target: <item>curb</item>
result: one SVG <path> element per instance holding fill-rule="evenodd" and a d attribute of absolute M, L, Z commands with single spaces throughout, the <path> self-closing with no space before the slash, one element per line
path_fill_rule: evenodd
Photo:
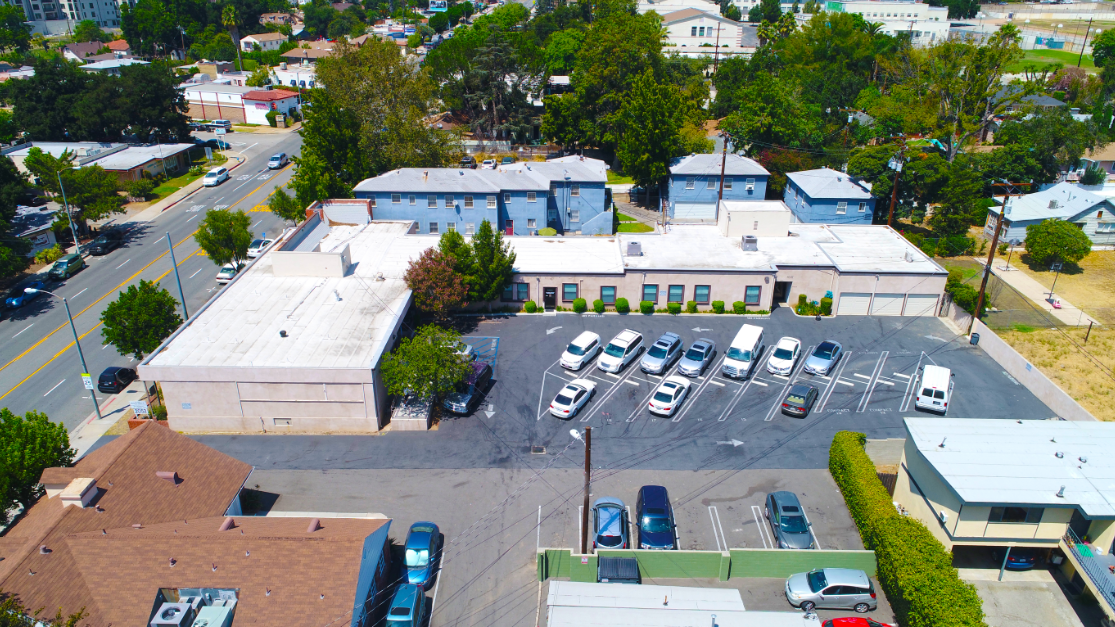
<path fill-rule="evenodd" d="M 655 315 L 661 316 L 686 317 L 728 317 L 758 319 L 769 319 L 772 314 L 737 314 L 726 312 L 722 314 L 708 313 L 701 312 L 693 314 L 682 312 L 676 315 L 662 312 L 655 312 L 651 314 L 643 314 L 635 310 L 624 315 L 613 311 L 609 312 L 599 313 L 588 311 L 580 314 L 571 311 L 546 313 L 539 311 L 535 313 L 517 312 L 466 313 L 453 314 L 456 317 L 490 317 L 551 316 L 563 315 L 592 317 L 615 316 L 640 316 L 647 317 Z"/>

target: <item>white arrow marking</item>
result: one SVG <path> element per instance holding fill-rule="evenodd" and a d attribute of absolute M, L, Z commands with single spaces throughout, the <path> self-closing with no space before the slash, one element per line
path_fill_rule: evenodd
<path fill-rule="evenodd" d="M 705 329 L 697 327 L 698 328 L 693 328 L 692 331 L 697 332 L 710 331 L 713 329 Z"/>
<path fill-rule="evenodd" d="M 494 412 L 492 411 L 486 411 L 485 413 L 489 419 L 490 418 L 494 415 Z"/>
<path fill-rule="evenodd" d="M 745 443 L 736 439 L 732 439 L 728 441 L 717 441 L 717 445 L 732 445 L 733 447 L 737 447 Z"/>
<path fill-rule="evenodd" d="M 942 338 L 932 335 L 926 335 L 925 338 L 939 341 L 940 342 L 946 343 L 949 341 L 946 339 Z"/>
<path fill-rule="evenodd" d="M 559 326 L 558 327 L 554 327 L 547 330 L 547 335 L 548 335 L 552 334 L 563 327 Z"/>

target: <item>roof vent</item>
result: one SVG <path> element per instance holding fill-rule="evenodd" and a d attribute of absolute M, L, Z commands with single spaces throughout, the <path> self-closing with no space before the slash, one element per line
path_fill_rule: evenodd
<path fill-rule="evenodd" d="M 905 262 L 910 263 L 912 263 L 914 260 L 912 253 L 908 250 L 906 250 L 904 254 L 904 258 Z"/>
<path fill-rule="evenodd" d="M 1082 463 L 1087 463 L 1087 458 L 1083 456 L 1082 456 L 1077 459 Z"/>
<path fill-rule="evenodd" d="M 175 471 L 157 471 L 156 474 L 158 478 L 168 481 L 177 486 L 181 481 L 181 480 Z"/>
<path fill-rule="evenodd" d="M 1058 201 L 1056 200 L 1050 200 L 1048 206 L 1049 209 L 1057 209 L 1058 207 Z"/>
<path fill-rule="evenodd" d="M 235 523 L 234 518 L 230 517 L 226 517 L 219 529 L 219 531 L 227 531 L 236 527 Z"/>
<path fill-rule="evenodd" d="M 1065 456 L 1064 455 L 1062 452 L 1058 451 L 1059 452 L 1055 452 L 1055 457 L 1059 459 L 1061 459 Z"/>
<path fill-rule="evenodd" d="M 626 256 L 642 256 L 641 243 L 636 241 L 631 241 L 627 243 L 627 247 Z"/>
<path fill-rule="evenodd" d="M 941 442 L 938 446 L 938 448 L 945 448 L 947 437 L 944 437 Z"/>
<path fill-rule="evenodd" d="M 745 251 L 757 251 L 757 237 L 753 235 L 744 235 L 742 239 L 741 249 Z"/>
<path fill-rule="evenodd" d="M 1061 485 L 1059 491 L 1055 495 L 1059 498 L 1064 498 L 1065 496 L 1065 487 L 1067 486 Z"/>
<path fill-rule="evenodd" d="M 288 335 L 287 331 L 283 330 L 280 330 L 279 333 L 280 337 L 284 338 L 288 337 Z"/>
<path fill-rule="evenodd" d="M 53 551 L 50 549 L 45 545 L 40 545 L 39 550 L 40 554 L 49 554 Z"/>
<path fill-rule="evenodd" d="M 319 518 L 312 518 L 307 528 L 306 533 L 312 533 L 322 528 L 320 522 Z"/>

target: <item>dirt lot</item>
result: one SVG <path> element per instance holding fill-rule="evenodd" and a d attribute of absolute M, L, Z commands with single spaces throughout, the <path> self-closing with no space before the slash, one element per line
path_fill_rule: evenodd
<path fill-rule="evenodd" d="M 999 335 L 1097 418 L 1106 421 L 1115 421 L 1115 396 L 1112 392 L 1112 370 L 1115 366 L 1115 330 L 1096 327 L 1091 331 L 1087 345 L 1083 345 L 1086 329 L 1037 329 L 1029 331 L 998 331 Z M 1083 346 L 1091 356 L 1085 355 L 1076 345 Z M 1076 343 L 1067 340 L 1065 333 Z"/>
<path fill-rule="evenodd" d="M 1069 302 L 1078 307 L 1104 324 L 1115 324 L 1115 251 L 1094 251 L 1077 264 L 1067 264 L 1056 279 L 1056 293 Z M 1033 263 L 1029 256 L 1016 250 L 1011 260 L 1011 265 L 1023 271 L 1046 287 L 1051 287 L 1057 273 Z"/>

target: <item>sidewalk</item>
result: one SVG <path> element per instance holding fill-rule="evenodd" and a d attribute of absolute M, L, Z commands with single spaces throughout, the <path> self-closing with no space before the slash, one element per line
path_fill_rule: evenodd
<path fill-rule="evenodd" d="M 143 383 L 140 379 L 131 383 L 125 390 L 109 398 L 107 402 L 102 401 L 100 408 L 102 418 L 98 420 L 95 413 L 91 412 L 70 434 L 70 446 L 76 451 L 75 460 L 83 455 L 113 426 L 120 420 L 129 409 L 129 403 L 134 400 L 140 400 L 145 397 Z"/>
<path fill-rule="evenodd" d="M 127 219 L 122 223 L 149 222 L 153 220 L 163 212 L 189 197 L 203 187 L 204 176 L 192 182 L 161 200 L 153 204 L 143 211 Z M 228 156 L 230 160 L 238 160 L 235 164 L 228 166 L 230 172 L 243 163 L 246 158 L 235 156 Z"/>
<path fill-rule="evenodd" d="M 1064 299 L 1060 298 L 1062 307 L 1056 310 L 1049 301 L 1049 290 L 1028 275 L 1018 270 L 1012 266 L 1008 267 L 1002 260 L 997 260 L 992 270 L 993 274 L 998 277 L 1030 300 L 1041 309 L 1049 313 L 1065 324 L 1071 326 L 1087 326 L 1091 323 L 1099 327 L 1100 323 Z M 984 267 L 987 260 L 972 257 Z M 1054 292 L 1054 298 L 1058 298 Z"/>

